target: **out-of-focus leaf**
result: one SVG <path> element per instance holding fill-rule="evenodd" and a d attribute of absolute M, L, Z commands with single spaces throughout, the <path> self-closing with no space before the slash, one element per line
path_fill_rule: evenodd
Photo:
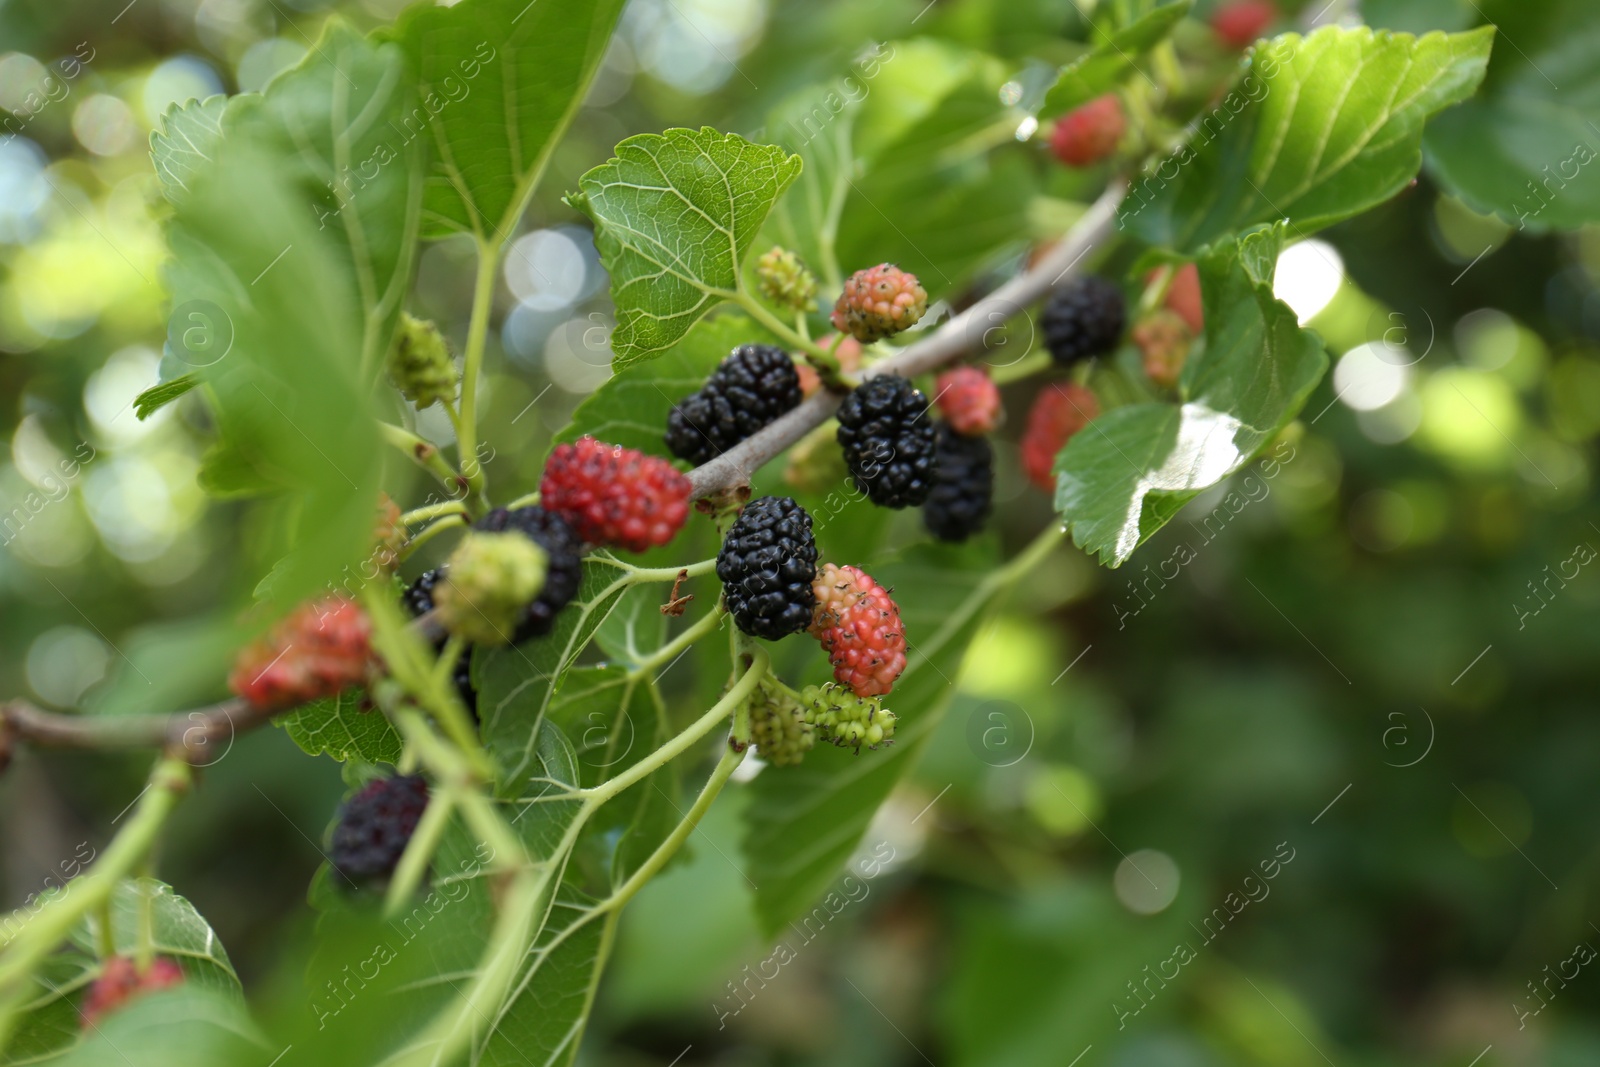
<path fill-rule="evenodd" d="M 430 237 L 464 230 L 494 242 L 510 235 L 552 152 L 577 111 L 598 68 L 621 8 L 621 0 L 467 0 L 451 6 L 414 5 L 395 31 L 410 58 L 417 80 L 416 101 L 392 131 L 407 142 L 430 129 L 435 146 L 424 207 Z"/>
<path fill-rule="evenodd" d="M 191 373 L 154 386 L 141 393 L 135 398 L 134 407 L 136 417 L 142 421 L 148 418 L 157 411 L 183 396 L 199 384 L 199 377 Z"/>
<path fill-rule="evenodd" d="M 1138 59 L 1166 38 L 1191 7 L 1191 0 L 1179 0 L 1149 12 L 1094 45 L 1092 50 L 1065 67 L 1056 83 L 1046 95 L 1040 118 L 1053 118 L 1112 90 L 1137 69 Z"/>
<path fill-rule="evenodd" d="M 961 547 L 918 545 L 899 561 L 874 567 L 874 577 L 886 586 L 915 592 L 901 597 L 902 616 L 910 650 L 909 664 L 884 704 L 900 716 L 894 743 L 883 750 L 856 753 L 819 743 L 797 767 L 766 767 L 752 786 L 743 845 L 748 876 L 755 886 L 755 907 L 761 927 L 770 936 L 803 912 L 823 893 L 861 841 L 874 814 L 920 752 L 952 696 L 961 658 L 994 598 L 1005 587 L 995 566 L 996 547 L 983 539 Z"/>
<path fill-rule="evenodd" d="M 111 941 L 120 955 L 134 956 L 140 947 L 143 916 L 149 914 L 150 944 L 157 955 L 177 962 L 184 972 L 184 986 L 232 1005 L 217 1015 L 208 1008 L 198 1013 L 194 1020 L 242 1033 L 248 1033 L 241 985 L 227 954 L 211 927 L 188 901 L 159 880 L 147 879 L 126 879 L 115 886 L 110 903 Z M 82 1048 L 65 1059 L 48 1059 L 53 1063 L 91 1063 L 93 1055 L 107 1053 L 103 1038 L 111 1023 L 103 1022 L 87 1034 L 79 1010 L 83 992 L 99 972 L 97 953 L 101 940 L 98 915 L 85 920 L 73 931 L 70 950 L 54 958 L 36 977 L 38 992 L 26 1008 L 18 1029 L 0 1063 L 7 1065 L 39 1062 L 82 1043 Z M 210 1041 L 202 1026 L 193 1034 L 193 1040 Z M 140 1048 L 154 1054 L 161 1046 L 141 1041 Z M 153 1062 L 147 1059 L 133 1059 L 135 1063 Z M 80 857 L 85 864 L 94 857 Z"/>
<path fill-rule="evenodd" d="M 1515 0 L 1486 1 L 1480 10 L 1497 28 L 1501 40 L 1494 50 L 1482 93 L 1431 122 L 1424 143 L 1430 172 L 1446 189 L 1480 212 L 1496 214 L 1526 230 L 1574 229 L 1600 220 L 1600 168 L 1593 165 L 1600 152 L 1600 65 L 1593 60 L 1600 47 L 1600 28 L 1592 5 L 1575 0 L 1528 3 Z"/>
<path fill-rule="evenodd" d="M 615 158 L 587 172 L 568 201 L 594 219 L 599 250 L 610 277 L 618 324 L 611 340 L 618 370 L 670 348 L 711 308 L 737 291 L 741 268 L 770 209 L 801 171 L 801 159 L 775 146 L 758 144 L 705 127 L 631 136 L 617 145 Z"/>
<path fill-rule="evenodd" d="M 173 203 L 181 203 L 196 175 L 212 163 L 222 138 L 222 119 L 229 99 L 220 93 L 202 100 L 190 100 L 184 104 L 171 106 L 161 118 L 159 127 L 150 134 L 151 157 L 165 196 Z"/>
<path fill-rule="evenodd" d="M 231 340 L 197 371 L 210 387 L 226 462 L 213 462 L 206 484 L 227 493 L 265 489 L 256 478 L 281 482 L 301 521 L 283 528 L 283 544 L 261 546 L 272 560 L 294 550 L 273 595 L 286 607 L 325 586 L 330 576 L 357 560 L 371 535 L 371 505 L 378 491 L 378 439 L 364 382 L 385 348 L 414 259 L 415 207 L 420 194 L 415 149 L 377 165 L 372 179 L 329 181 L 339 159 L 361 163 L 381 156 L 383 119 L 404 109 L 402 58 L 398 47 L 377 48 L 335 22 L 300 66 L 277 78 L 263 97 L 239 97 L 227 110 L 214 163 L 196 174 L 170 222 L 168 280 L 176 310 L 201 306 Z"/>
<path fill-rule="evenodd" d="M 492 649 L 476 648 L 473 658 L 472 677 L 479 694 L 479 709 L 485 746 L 501 767 L 500 789 L 502 796 L 521 796 L 532 770 L 538 737 L 559 686 L 606 616 L 614 609 L 628 585 L 626 574 L 614 565 L 587 559 L 577 596 L 559 615 L 552 633 L 515 645 Z"/>
<path fill-rule="evenodd" d="M 1288 218 L 1299 237 L 1374 207 L 1404 189 L 1420 169 L 1423 126 L 1428 116 L 1470 96 L 1482 79 L 1494 32 L 1489 27 L 1461 34 L 1432 33 L 1422 36 L 1326 27 L 1304 38 L 1289 33 L 1258 46 L 1242 78 L 1217 106 L 1197 119 L 1189 142 L 1133 183 L 1118 222 L 1151 243 L 1185 252 L 1267 222 Z"/>
<path fill-rule="evenodd" d="M 1193 496 L 1237 471 L 1294 418 L 1326 369 L 1327 358 L 1320 338 L 1300 328 L 1294 311 L 1273 296 L 1273 272 L 1286 229 L 1283 224 L 1212 248 L 1199 259 L 1206 318 L 1206 342 L 1203 351 L 1185 366 L 1180 386 L 1184 404 L 1142 403 L 1109 410 L 1071 438 L 1057 460 L 1056 505 L 1078 545 L 1116 567 Z"/>
<path fill-rule="evenodd" d="M 802 173 L 770 215 L 761 235 L 763 247 L 768 241 L 792 250 L 826 284 L 837 284 L 840 279 L 827 276 L 837 268 L 830 234 L 834 236 L 853 183 L 854 157 L 852 133 L 863 90 L 859 81 L 847 79 L 807 88 L 784 100 L 769 116 L 766 129 L 775 142 L 797 154 L 803 161 Z"/>
<path fill-rule="evenodd" d="M 360 692 L 348 691 L 335 697 L 322 699 L 300 707 L 275 719 L 301 749 L 311 755 L 327 754 L 341 762 L 357 759 L 370 763 L 398 764 L 403 746 L 402 740 L 385 715 L 372 706 L 365 706 Z"/>
<path fill-rule="evenodd" d="M 236 1067 L 260 1067 L 273 1055 L 247 1014 L 242 999 L 186 983 L 140 997 L 105 1017 L 87 1040 L 51 1063 L 57 1067 Z"/>

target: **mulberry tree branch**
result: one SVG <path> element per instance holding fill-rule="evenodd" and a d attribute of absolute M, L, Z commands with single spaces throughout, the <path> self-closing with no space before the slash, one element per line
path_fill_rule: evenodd
<path fill-rule="evenodd" d="M 1041 298 L 1050 288 L 1079 274 L 1079 264 L 1089 251 L 1108 240 L 1126 187 L 1122 181 L 1115 181 L 1056 246 L 1035 265 L 949 320 L 930 334 L 862 372 L 865 378 L 888 373 L 911 377 L 933 371 L 967 353 L 982 348 L 985 334 Z M 832 416 L 842 397 L 821 389 L 796 408 L 730 450 L 689 472 L 694 499 L 704 498 L 748 484 L 750 474 Z"/>

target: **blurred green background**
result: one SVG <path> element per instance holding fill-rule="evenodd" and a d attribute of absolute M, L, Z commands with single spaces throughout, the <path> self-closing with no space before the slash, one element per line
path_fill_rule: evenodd
<path fill-rule="evenodd" d="M 1185 1067 L 1231 1064 L 1583 1065 L 1600 1063 L 1600 974 L 1569 962 L 1580 944 L 1600 945 L 1600 736 L 1592 639 L 1600 596 L 1600 511 L 1589 501 L 1600 415 L 1600 232 L 1533 237 L 1476 214 L 1423 181 L 1386 206 L 1285 253 L 1279 291 L 1328 341 L 1335 368 L 1275 457 L 1199 500 L 1117 572 L 1062 551 L 1013 598 L 961 667 L 958 700 L 912 782 L 883 809 L 863 845 L 876 877 L 840 882 L 838 914 L 781 965 L 757 934 L 738 851 L 740 789 L 722 797 L 684 862 L 645 891 L 627 917 L 584 1060 L 604 1064 L 1065 1064 Z M 0 206 L 0 427 L 12 447 L 0 467 L 0 692 L 67 709 L 181 652 L 197 618 L 234 607 L 257 577 L 238 566 L 251 534 L 237 505 L 207 500 L 194 479 L 209 432 L 200 404 L 179 403 L 140 423 L 130 402 L 157 378 L 165 330 L 159 197 L 145 148 L 152 125 L 170 102 L 253 89 L 304 54 L 330 8 L 316 0 L 116 0 L 70 4 L 5 0 L 0 14 Z M 1071 53 L 1084 21 L 1068 0 L 888 0 L 884 3 L 634 0 L 499 285 L 484 418 L 496 486 L 530 487 L 548 439 L 609 372 L 584 333 L 609 324 L 606 284 L 585 225 L 559 196 L 627 134 L 702 123 L 759 137 L 764 115 L 796 87 L 845 71 L 879 42 L 922 38 L 992 53 L 1024 73 Z M 311 921 L 304 894 L 343 784 L 336 763 L 304 757 L 278 730 L 241 738 L 177 817 L 161 870 L 214 923 L 250 990 L 280 984 Z M 144 759 L 28 752 L 0 780 L 0 905 L 16 906 L 84 848 L 102 848 L 145 774 Z M 461 340 L 471 295 L 470 243 L 428 246 L 411 303 Z M 1015 442 L 1026 400 L 1019 392 L 999 455 L 1002 538 L 1021 545 L 1049 519 L 1048 503 L 1019 474 Z M 1007 209 L 1030 218 L 1088 190 L 1023 145 L 1031 171 Z M 1367 14 L 1410 27 L 1475 23 L 1469 4 L 1374 3 Z M 400 6 L 375 1 L 338 8 L 362 26 L 389 21 Z M 921 203 L 886 204 L 915 244 Z M 421 423 L 442 442 L 451 428 L 436 408 Z"/>

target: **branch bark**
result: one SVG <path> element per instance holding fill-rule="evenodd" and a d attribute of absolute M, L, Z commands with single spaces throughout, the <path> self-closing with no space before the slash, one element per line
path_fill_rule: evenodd
<path fill-rule="evenodd" d="M 933 371 L 963 355 L 983 347 L 985 335 L 1003 322 L 1019 314 L 1054 286 L 1079 274 L 1078 264 L 1089 251 L 1109 238 L 1126 185 L 1117 180 L 1104 192 L 1060 243 L 1036 264 L 940 326 L 935 332 L 863 371 L 863 378 L 889 373 L 910 377 Z M 832 416 L 843 397 L 821 389 L 802 404 L 730 450 L 689 472 L 693 498 L 700 499 L 746 485 L 753 472 Z"/>
<path fill-rule="evenodd" d="M 204 707 L 167 714 L 125 715 L 97 715 L 49 712 L 21 699 L 0 703 L 0 771 L 5 770 L 13 741 L 20 740 L 46 747 L 96 750 L 158 748 L 199 767 L 208 765 L 220 757 L 211 754 L 237 736 L 266 724 L 276 715 L 288 713 L 295 708 L 259 708 L 238 697 Z M 429 642 L 437 642 L 444 634 L 432 611 L 408 623 L 411 631 Z"/>

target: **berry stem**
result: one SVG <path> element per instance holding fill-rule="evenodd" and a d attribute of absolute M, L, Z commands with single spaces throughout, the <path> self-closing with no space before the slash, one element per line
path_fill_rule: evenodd
<path fill-rule="evenodd" d="M 499 260 L 499 244 L 480 238 L 477 248 L 477 269 L 468 335 L 464 355 L 459 408 L 457 456 L 461 474 L 469 486 L 470 510 L 476 512 L 483 507 L 486 482 L 482 466 L 477 457 L 477 386 L 483 358 Z"/>
<path fill-rule="evenodd" d="M 83 917 L 109 901 L 119 881 L 128 875 L 148 853 L 178 802 L 192 786 L 192 769 L 183 757 L 171 754 L 156 761 L 147 790 L 138 798 L 133 814 L 89 871 L 68 884 L 69 888 L 51 897 L 35 914 L 15 913 L 6 929 L 21 928 L 0 950 L 0 1052 L 6 1048 L 17 1024 L 19 1011 L 32 989 L 31 978 L 36 968 L 68 937 Z"/>
<path fill-rule="evenodd" d="M 719 628 L 725 615 L 725 610 L 720 603 L 704 616 L 677 636 L 640 661 L 629 673 L 631 679 L 637 679 L 672 661 L 685 650 Z"/>
<path fill-rule="evenodd" d="M 390 423 L 380 421 L 378 425 L 383 440 L 439 479 L 449 493 L 454 494 L 460 491 L 464 486 L 461 476 L 445 461 L 437 446 L 408 430 Z"/>
<path fill-rule="evenodd" d="M 745 758 L 745 751 L 731 746 L 726 748 L 688 812 L 643 864 L 598 907 L 610 911 L 619 910 L 670 861 L 688 837 L 696 829 L 711 805 L 733 773 Z"/>
<path fill-rule="evenodd" d="M 765 649 L 758 646 L 751 651 L 751 664 L 722 698 L 693 724 L 619 775 L 597 786 L 575 792 L 597 806 L 647 777 L 695 744 L 744 703 L 766 674 L 771 660 Z"/>
<path fill-rule="evenodd" d="M 408 558 L 414 551 L 439 534 L 454 527 L 466 525 L 466 518 L 463 514 L 458 513 L 445 516 L 435 521 L 407 540 L 398 553 L 400 559 Z"/>
<path fill-rule="evenodd" d="M 452 500 L 426 505 L 407 512 L 402 515 L 400 521 L 402 525 L 409 526 L 450 515 L 465 515 L 466 507 L 459 501 Z"/>
<path fill-rule="evenodd" d="M 786 346 L 803 352 L 821 373 L 825 367 L 831 365 L 836 376 L 839 370 L 836 360 L 825 350 L 790 327 L 742 288 L 736 293 L 735 302 L 755 320 L 783 342 Z"/>
<path fill-rule="evenodd" d="M 663 582 L 673 582 L 682 574 L 693 577 L 714 573 L 716 565 L 715 558 L 680 567 L 640 568 L 610 555 L 586 557 L 591 561 L 615 565 L 627 572 L 626 581 L 631 584 Z"/>

